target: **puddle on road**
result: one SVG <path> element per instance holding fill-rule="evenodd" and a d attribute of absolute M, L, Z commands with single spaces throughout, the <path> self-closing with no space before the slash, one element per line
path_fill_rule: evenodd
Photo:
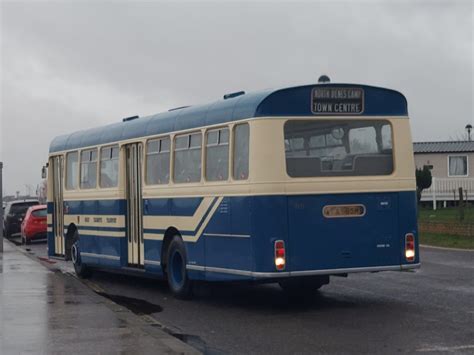
<path fill-rule="evenodd" d="M 170 333 L 171 335 L 193 347 L 205 354 L 214 354 L 214 353 L 218 354 L 220 352 L 211 351 L 207 346 L 205 342 L 198 336 L 188 334 L 176 333 Z"/>
<path fill-rule="evenodd" d="M 94 290 L 95 293 L 110 300 L 115 303 L 128 309 L 135 314 L 140 316 L 145 315 L 149 315 L 153 313 L 157 313 L 163 311 L 162 307 L 144 300 L 118 295 L 113 295 L 103 292 Z M 203 353 L 208 355 L 221 354 L 224 352 L 208 347 L 206 343 L 198 336 L 176 332 L 161 324 L 155 323 L 149 325 L 158 327 L 163 331 L 197 349 Z M 120 327 L 127 327 L 127 323 L 123 323 Z"/>
<path fill-rule="evenodd" d="M 181 333 L 174 331 L 167 327 L 160 324 L 150 324 L 154 327 L 159 327 L 163 331 L 170 335 L 187 344 L 193 347 L 201 352 L 206 355 L 211 355 L 224 354 L 224 351 L 209 347 L 206 343 L 200 336 L 188 334 Z"/>
<path fill-rule="evenodd" d="M 132 298 L 124 296 L 118 295 L 112 295 L 102 292 L 96 291 L 97 294 L 104 297 L 109 299 L 114 302 L 122 306 L 127 308 L 135 314 L 140 315 L 149 315 L 153 313 L 161 312 L 163 310 L 161 306 L 157 305 L 141 299 Z"/>

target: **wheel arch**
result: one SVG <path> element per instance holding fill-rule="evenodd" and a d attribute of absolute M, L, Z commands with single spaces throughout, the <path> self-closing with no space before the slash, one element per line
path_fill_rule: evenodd
<path fill-rule="evenodd" d="M 170 226 L 166 231 L 162 242 L 161 255 L 161 266 L 164 274 L 166 274 L 166 267 L 168 262 L 167 257 L 168 259 L 168 249 L 171 242 L 171 241 L 175 235 L 177 235 L 181 237 L 181 234 L 178 229 L 173 226 Z"/>
<path fill-rule="evenodd" d="M 78 229 L 75 223 L 70 223 L 67 228 L 67 231 L 65 236 L 66 238 L 70 238 L 74 237 L 75 233 L 78 232 Z M 77 233 L 77 237 L 75 238 L 79 239 L 79 233 Z"/>

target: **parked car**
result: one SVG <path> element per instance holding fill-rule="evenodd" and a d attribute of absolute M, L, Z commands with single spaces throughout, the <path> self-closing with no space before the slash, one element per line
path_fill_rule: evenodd
<path fill-rule="evenodd" d="M 21 225 L 21 234 L 22 244 L 29 244 L 33 240 L 43 240 L 47 238 L 47 205 L 36 205 L 28 208 L 27 212 Z"/>
<path fill-rule="evenodd" d="M 21 224 L 24 218 L 29 207 L 36 205 L 39 205 L 39 201 L 31 199 L 32 200 L 18 200 L 12 201 L 7 203 L 4 213 L 4 221 L 3 225 L 5 237 L 11 237 L 21 232 Z"/>

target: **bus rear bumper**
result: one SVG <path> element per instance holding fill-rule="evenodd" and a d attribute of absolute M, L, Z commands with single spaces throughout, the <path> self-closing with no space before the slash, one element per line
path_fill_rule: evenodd
<path fill-rule="evenodd" d="M 363 267 L 353 268 L 344 268 L 332 269 L 310 270 L 296 271 L 284 272 L 286 271 L 278 272 L 259 272 L 213 267 L 209 267 L 194 265 L 187 265 L 188 270 L 200 271 L 202 272 L 211 273 L 226 274 L 257 279 L 264 279 L 293 277 L 323 275 L 333 275 L 355 273 L 389 271 L 401 271 L 420 268 L 421 263 L 415 263 L 411 264 L 394 265 L 384 266 Z"/>

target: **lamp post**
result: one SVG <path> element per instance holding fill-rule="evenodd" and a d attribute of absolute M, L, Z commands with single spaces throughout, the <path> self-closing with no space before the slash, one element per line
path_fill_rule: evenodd
<path fill-rule="evenodd" d="M 467 130 L 468 136 L 468 141 L 471 141 L 471 132 L 472 128 L 473 128 L 471 124 L 467 124 L 465 128 Z"/>
<path fill-rule="evenodd" d="M 4 219 L 3 212 L 3 193 L 2 188 L 3 190 L 2 174 L 3 166 L 3 162 L 0 162 L 0 202 L 2 203 L 2 207 L 0 210 L 0 253 L 4 252 L 3 251 L 3 217 Z"/>

